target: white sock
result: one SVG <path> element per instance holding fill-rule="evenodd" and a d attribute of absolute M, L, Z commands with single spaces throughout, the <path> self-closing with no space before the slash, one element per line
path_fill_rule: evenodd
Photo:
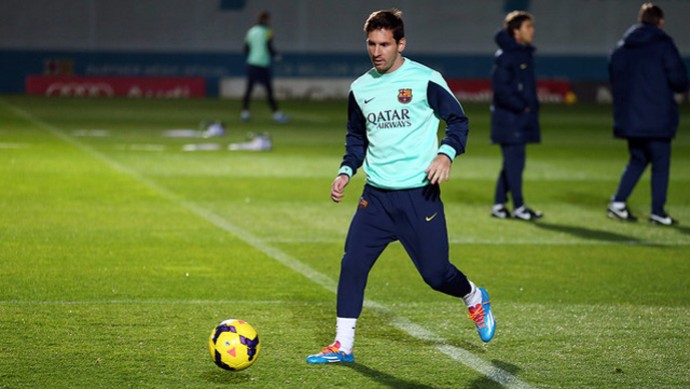
<path fill-rule="evenodd" d="M 504 208 L 504 204 L 494 204 L 492 208 L 493 211 L 497 211 L 503 208 Z"/>
<path fill-rule="evenodd" d="M 474 306 L 478 304 L 481 304 L 482 300 L 482 295 L 480 290 L 475 285 L 472 281 L 469 281 L 469 282 L 471 286 L 471 292 L 466 295 L 462 298 L 468 308 Z"/>
<path fill-rule="evenodd" d="M 349 355 L 352 351 L 354 340 L 355 330 L 357 318 L 344 318 L 338 317 L 337 320 L 336 332 L 336 336 L 335 341 L 340 343 L 340 350 Z"/>
<path fill-rule="evenodd" d="M 621 210 L 625 208 L 626 207 L 626 203 L 624 202 L 620 202 L 612 201 L 611 204 L 612 207 L 618 210 Z"/>

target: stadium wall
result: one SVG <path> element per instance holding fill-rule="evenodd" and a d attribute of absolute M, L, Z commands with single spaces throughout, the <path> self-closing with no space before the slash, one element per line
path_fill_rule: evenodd
<path fill-rule="evenodd" d="M 562 80 L 578 85 L 605 84 L 607 55 L 622 34 L 635 19 L 641 0 L 467 0 L 422 2 L 411 0 L 389 1 L 367 0 L 297 0 L 276 2 L 268 0 L 146 0 L 72 0 L 65 2 L 50 0 L 3 0 L 0 4 L 0 93 L 25 93 L 28 77 L 42 75 L 61 75 L 85 77 L 202 77 L 205 82 L 205 95 L 221 96 L 223 79 L 242 78 L 244 71 L 242 45 L 244 33 L 254 22 L 256 13 L 264 8 L 272 11 L 276 46 L 282 55 L 274 70 L 277 80 L 308 82 L 338 78 L 351 80 L 370 67 L 365 53 L 361 28 L 364 17 L 374 9 L 396 6 L 405 12 L 408 46 L 406 55 L 439 70 L 449 79 L 485 79 L 489 77 L 495 46 L 492 39 L 507 10 L 517 8 L 526 9 L 535 15 L 537 30 L 536 70 L 541 80 Z M 690 25 L 673 15 L 690 15 L 690 0 L 658 0 L 668 15 L 666 30 L 675 37 L 682 54 L 690 65 Z"/>

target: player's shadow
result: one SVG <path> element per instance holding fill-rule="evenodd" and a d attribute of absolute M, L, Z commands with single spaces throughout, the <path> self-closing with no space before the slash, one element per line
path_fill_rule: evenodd
<path fill-rule="evenodd" d="M 545 223 L 540 221 L 533 224 L 537 227 L 551 231 L 565 233 L 572 235 L 579 238 L 609 242 L 622 243 L 634 243 L 639 244 L 645 242 L 641 240 L 630 236 L 602 230 L 574 226 L 555 224 Z"/>
<path fill-rule="evenodd" d="M 491 362 L 499 373 L 495 374 L 493 379 L 483 375 L 468 384 L 466 387 L 471 388 L 502 388 L 505 386 L 515 386 L 515 382 L 510 382 L 517 374 L 521 369 L 518 366 L 502 361 L 494 359 Z"/>
<path fill-rule="evenodd" d="M 675 225 L 673 227 L 682 233 L 688 235 L 690 235 L 690 227 L 686 226 Z"/>
<path fill-rule="evenodd" d="M 419 389 L 432 388 L 434 387 L 419 382 L 407 381 L 391 375 L 368 367 L 360 363 L 349 363 L 340 365 L 344 368 L 346 367 L 351 369 L 362 375 L 367 377 L 377 382 L 381 385 L 392 388 L 413 389 Z"/>

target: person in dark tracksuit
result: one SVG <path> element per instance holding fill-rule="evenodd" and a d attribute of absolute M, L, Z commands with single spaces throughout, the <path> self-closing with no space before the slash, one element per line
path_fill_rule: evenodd
<path fill-rule="evenodd" d="M 534 35 L 533 17 L 524 11 L 513 11 L 506 16 L 503 29 L 496 34 L 495 41 L 499 47 L 495 57 L 495 61 L 492 71 L 491 139 L 492 143 L 500 145 L 503 158 L 502 167 L 496 184 L 494 202 L 491 212 L 491 216 L 503 219 L 511 217 L 521 220 L 531 221 L 543 217 L 542 213 L 531 209 L 525 205 L 522 189 L 523 176 L 526 160 L 526 144 L 540 142 L 539 105 L 537 94 L 533 55 L 535 48 L 531 45 Z M 512 214 L 505 205 L 511 195 L 514 208 Z"/>
<path fill-rule="evenodd" d="M 487 292 L 473 284 L 449 259 L 449 243 L 443 204 L 440 197 L 440 182 L 448 180 L 452 161 L 464 152 L 468 133 L 468 120 L 462 108 L 440 73 L 402 56 L 406 43 L 401 13 L 397 10 L 382 10 L 371 14 L 365 24 L 368 51 L 373 68 L 353 82 L 349 93 L 346 150 L 340 169 L 331 187 L 331 199 L 339 203 L 351 178 L 361 166 L 366 174 L 366 183 L 348 232 L 342 259 L 337 291 L 336 340 L 316 354 L 308 356 L 306 362 L 313 364 L 352 362 L 355 324 L 362 311 L 368 275 L 383 250 L 393 241 L 400 241 L 425 282 L 435 290 L 457 298 L 468 310 L 482 340 L 488 343 L 494 335 L 495 323 Z M 440 147 L 437 136 L 440 118 L 447 123 L 446 133 Z"/>
<path fill-rule="evenodd" d="M 270 14 L 266 11 L 261 11 L 258 16 L 258 23 L 248 30 L 245 39 L 244 51 L 246 56 L 247 66 L 247 82 L 242 104 L 241 120 L 246 121 L 250 120 L 250 100 L 255 84 L 263 85 L 266 91 L 268 103 L 273 114 L 273 119 L 279 123 L 285 123 L 289 121 L 289 117 L 282 113 L 279 109 L 273 94 L 271 67 L 273 57 L 277 54 L 273 46 L 273 34 L 270 26 Z"/>
<path fill-rule="evenodd" d="M 663 31 L 664 21 L 663 11 L 656 5 L 645 3 L 641 7 L 637 23 L 628 29 L 610 56 L 609 65 L 609 74 L 613 97 L 614 137 L 627 139 L 630 158 L 620 180 L 619 186 L 608 207 L 608 217 L 629 221 L 637 221 L 627 206 L 627 200 L 647 166 L 651 164 L 651 190 L 652 198 L 650 222 L 663 225 L 672 225 L 678 223 L 665 212 L 671 157 L 671 141 L 675 136 L 679 122 L 679 113 L 674 94 L 687 91 L 689 87 L 687 70 L 672 38 Z"/>

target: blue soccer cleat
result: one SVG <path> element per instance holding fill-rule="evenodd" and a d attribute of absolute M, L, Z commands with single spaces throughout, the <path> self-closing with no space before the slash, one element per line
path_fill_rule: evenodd
<path fill-rule="evenodd" d="M 276 111 L 273 116 L 274 121 L 280 124 L 284 124 L 290 122 L 290 117 L 287 115 L 286 115 L 279 111 Z"/>
<path fill-rule="evenodd" d="M 310 364 L 344 363 L 349 363 L 354 362 L 354 358 L 353 353 L 346 354 L 340 350 L 340 342 L 336 341 L 335 343 L 322 349 L 320 353 L 308 356 L 305 361 Z"/>
<path fill-rule="evenodd" d="M 477 330 L 482 341 L 488 342 L 493 338 L 495 331 L 495 320 L 491 309 L 489 296 L 485 289 L 479 288 L 482 295 L 482 303 L 469 308 L 469 318 L 475 322 Z"/>

